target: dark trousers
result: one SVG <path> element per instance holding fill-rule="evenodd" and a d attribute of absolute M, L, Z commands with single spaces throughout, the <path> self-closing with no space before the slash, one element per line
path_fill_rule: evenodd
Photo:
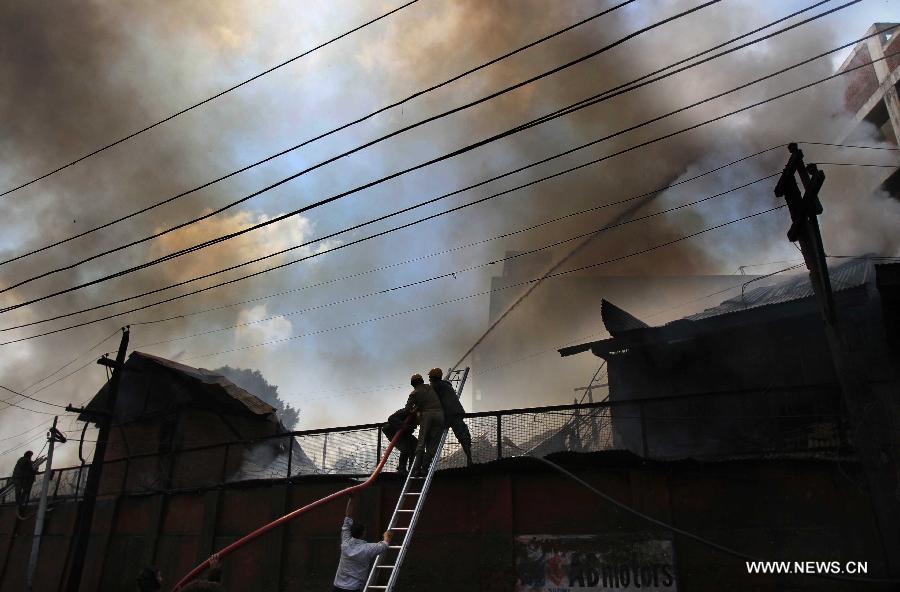
<path fill-rule="evenodd" d="M 442 412 L 421 412 L 419 419 L 419 436 L 416 454 L 419 455 L 424 451 L 424 466 L 427 466 L 434 457 L 442 434 L 444 417 Z"/>
<path fill-rule="evenodd" d="M 33 482 L 19 482 L 18 480 L 15 484 L 15 495 L 16 503 L 20 506 L 24 506 L 27 504 L 33 484 Z"/>
<path fill-rule="evenodd" d="M 446 421 L 447 427 L 452 430 L 457 439 L 464 449 L 471 447 L 471 436 L 467 425 L 464 421 L 462 415 L 454 415 L 450 416 L 447 416 Z"/>
<path fill-rule="evenodd" d="M 400 456 L 398 464 L 398 470 L 403 471 L 412 465 L 414 454 L 418 445 L 418 439 L 407 431 L 397 440 L 396 447 L 400 452 Z"/>

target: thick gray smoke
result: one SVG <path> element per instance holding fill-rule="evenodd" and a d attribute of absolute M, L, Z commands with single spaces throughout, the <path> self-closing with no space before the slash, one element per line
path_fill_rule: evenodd
<path fill-rule="evenodd" d="M 4 259 L 158 201 L 335 126 L 591 14 L 597 3 L 426 1 L 181 118 L 0 200 L 5 222 L 0 254 Z M 7 3 L 0 5 L 0 122 L 0 186 L 5 188 L 116 138 L 372 17 L 385 7 L 337 3 L 311 8 L 290 3 L 265 7 L 236 0 L 211 6 L 194 3 Z M 259 368 L 286 404 L 301 410 L 301 427 L 376 421 L 402 402 L 409 374 L 454 361 L 487 325 L 489 302 L 485 295 L 368 324 L 359 322 L 487 290 L 501 264 L 412 288 L 299 314 L 293 312 L 463 268 L 588 231 L 620 216 L 627 204 L 408 265 L 176 320 L 132 327 L 132 346 L 195 366 Z M 565 213 L 643 193 L 777 143 L 793 140 L 832 140 L 845 123 L 841 80 L 443 218 L 254 280 L 73 331 L 2 348 L 0 382 L 21 390 L 80 353 L 84 355 L 70 370 L 115 347 L 114 338 L 92 352 L 84 350 L 122 324 L 172 317 L 308 286 L 515 230 Z M 872 21 L 893 18 L 860 7 L 666 80 L 256 233 L 99 286 L 2 315 L 2 328 L 152 289 L 268 253 L 482 179 L 654 117 L 860 36 Z M 16 302 L 113 271 L 256 222 L 455 148 L 668 64 L 790 12 L 802 4 L 729 0 L 629 42 L 570 70 L 321 169 L 192 228 L 0 295 L 0 305 Z M 323 158 L 591 51 L 694 3 L 641 0 L 584 27 L 352 129 L 140 217 L 42 254 L 0 267 L 0 286 L 133 239 L 231 201 Z M 593 276 L 661 277 L 729 274 L 741 265 L 796 257 L 783 237 L 788 215 L 782 211 L 594 270 Z M 481 371 L 601 331 L 597 285 L 559 280 L 542 288 L 499 329 Z M 828 169 L 824 238 L 832 251 L 896 253 L 897 203 L 870 193 L 871 170 Z M 654 138 L 832 73 L 836 62 L 824 59 L 778 78 L 394 221 L 407 221 Z M 606 232 L 567 265 L 578 267 L 658 244 L 729 219 L 774 206 L 773 180 L 699 206 Z M 507 388 L 502 396 L 483 393 L 491 407 L 566 401 L 589 377 L 596 360 L 562 361 L 546 355 L 494 371 Z M 777 151 L 660 194 L 636 216 L 704 197 L 781 169 L 787 153 Z M 623 307 L 647 315 L 698 294 L 677 282 L 620 284 L 613 291 Z M 105 379 L 101 369 L 90 366 L 36 396 L 60 403 L 84 401 Z M 0 433 L 13 436 L 41 419 L 16 409 L 0 412 Z M 523 279 L 537 275 L 565 253 L 565 246 L 522 260 Z M 0 335 L 18 337 L 101 314 L 96 312 Z M 249 271 L 313 252 L 321 245 L 249 267 Z M 241 328 L 159 343 L 236 324 Z M 810 149 L 811 159 L 851 158 Z M 266 346 L 256 345 L 302 334 L 313 335 Z M 368 235 L 363 229 L 326 246 Z M 136 301 L 150 302 L 185 288 Z"/>
<path fill-rule="evenodd" d="M 238 386 L 255 395 L 276 409 L 277 416 L 286 429 L 291 430 L 296 426 L 299 419 L 299 412 L 287 402 L 286 404 L 279 395 L 277 386 L 269 383 L 261 373 L 257 370 L 231 367 L 226 365 L 220 368 L 214 369 L 213 372 L 220 374 L 233 382 Z"/>

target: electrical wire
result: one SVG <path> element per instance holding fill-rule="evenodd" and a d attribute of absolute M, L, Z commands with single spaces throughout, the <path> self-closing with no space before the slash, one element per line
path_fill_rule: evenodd
<path fill-rule="evenodd" d="M 196 359 L 217 356 L 223 354 L 291 341 L 297 339 L 332 332 L 434 308 L 505 290 L 528 285 L 539 280 L 535 279 L 521 282 L 444 301 L 419 307 L 330 328 L 300 334 L 241 347 L 233 348 L 206 354 L 187 357 L 182 359 Z M 617 262 L 678 243 L 715 230 L 784 208 L 787 205 L 781 205 L 718 224 L 684 236 L 623 255 L 575 268 L 559 272 L 542 278 L 547 279 L 554 278 L 592 268 Z"/>
<path fill-rule="evenodd" d="M 139 135 L 241 87 L 331 44 L 385 18 L 392 15 L 419 1 L 411 0 L 338 36 L 316 46 L 300 54 L 282 62 L 241 82 L 223 90 L 203 100 L 142 128 L 126 136 L 121 138 L 37 177 L 6 190 L 0 193 L 0 197 L 4 197 L 16 191 L 39 181 Z"/>
<path fill-rule="evenodd" d="M 448 85 L 460 79 L 497 63 L 503 60 L 594 20 L 636 0 L 627 0 L 619 4 L 599 12 L 568 26 L 467 70 L 441 82 L 415 92 L 403 99 L 384 106 L 368 114 L 303 141 L 284 150 L 278 152 L 193 188 L 123 216 L 69 237 L 0 262 L 0 266 L 52 248 L 111 226 L 196 192 L 251 169 L 376 116 L 381 113 L 404 104 L 419 97 Z M 821 2 L 800 12 L 806 11 L 818 6 Z"/>
<path fill-rule="evenodd" d="M 142 310 L 245 280 L 319 256 L 362 243 L 459 210 L 487 201 L 590 166 L 670 136 L 664 136 L 593 160 L 488 196 L 381 232 L 341 244 L 329 249 L 319 250 L 312 254 L 301 258 L 210 286 L 124 311 L 24 338 L 26 340 L 76 328 Z M 115 305 L 204 279 L 264 260 L 380 221 L 402 214 L 460 193 L 485 183 L 480 183 L 475 185 L 460 189 L 327 235 L 314 240 L 210 273 L 174 284 L 117 300 L 40 320 L 4 328 L 0 332 L 4 332 L 36 325 Z M 687 182 L 768 152 L 785 145 L 779 144 L 745 156 L 685 180 Z M 507 173 L 511 174 L 541 163 L 538 162 Z M 169 320 L 176 317 L 154 321 L 148 321 L 147 324 Z M 4 345 L 18 342 L 18 339 L 0 343 Z M 675 183 L 669 186 L 673 187 L 682 183 Z"/>
<path fill-rule="evenodd" d="M 142 264 L 55 292 L 0 309 L 0 313 L 9 311 L 106 281 L 120 277 L 253 231 L 297 214 L 311 208 L 378 184 L 384 181 L 463 152 L 513 132 L 509 130 L 497 136 L 484 140 L 438 158 L 395 173 L 297 210 L 281 215 L 232 233 L 181 250 Z M 853 42 L 812 57 L 781 70 L 673 111 L 614 133 L 525 167 L 534 166 L 648 125 L 771 78 L 857 43 Z M 814 86 L 900 53 L 900 51 L 846 70 L 773 97 L 747 106 L 737 111 L 726 114 L 664 137 L 670 137 L 724 118 Z M 579 109 L 587 107 L 617 95 L 607 95 L 577 107 Z M 519 171 L 521 168 L 468 187 L 467 190 Z M 286 250 L 290 250 L 323 240 L 328 237 L 321 237 L 310 242 Z M 641 86 L 639 85 L 619 92 L 627 92 Z M 276 254 L 253 260 L 253 263 Z M 648 84 L 653 81 L 646 81 L 640 85 Z M 347 230 L 357 229 L 358 225 Z"/>
<path fill-rule="evenodd" d="M 141 344 L 135 347 L 145 347 L 163 344 L 253 325 L 277 319 L 331 307 L 422 285 L 442 279 L 455 278 L 461 274 L 557 247 L 564 244 L 587 237 L 593 237 L 602 232 L 670 213 L 697 205 L 735 192 L 761 182 L 782 175 L 780 171 L 694 201 L 665 209 L 639 217 L 633 218 L 610 224 L 535 248 L 452 271 L 383 289 L 330 302 L 265 318 L 154 342 Z M 658 194 L 659 190 L 643 194 L 592 208 L 587 211 L 618 205 Z M 545 225 L 543 223 L 526 230 L 532 229 Z"/>
<path fill-rule="evenodd" d="M 44 437 L 44 433 L 41 433 L 36 436 L 12 448 L 6 450 L 0 453 L 0 455 L 6 455 L 12 452 L 20 449 L 31 444 L 39 438 Z"/>
<path fill-rule="evenodd" d="M 25 431 L 15 435 L 5 437 L 0 439 L 0 441 L 4 441 L 20 437 L 28 434 L 39 428 L 43 428 L 46 425 L 44 419 L 40 423 Z"/>
<path fill-rule="evenodd" d="M 510 231 L 497 235 L 408 259 L 359 272 L 267 295 L 199 310 L 151 320 L 131 322 L 132 325 L 148 325 L 183 319 L 190 317 L 286 295 L 351 279 L 444 255 L 487 243 L 493 241 L 532 231 L 557 222 L 645 197 L 656 194 L 671 188 L 700 178 L 715 171 L 707 171 L 698 175 L 656 189 L 636 196 L 576 211 L 529 226 Z M 445 275 L 453 275 L 460 272 L 453 272 Z M 490 262 L 496 263 L 505 259 Z M 740 189 L 736 187 L 730 191 Z"/>
<path fill-rule="evenodd" d="M 705 3 L 654 23 L 627 35 L 599 49 L 539 74 L 469 102 L 403 127 L 310 166 L 237 200 L 202 215 L 155 233 L 77 261 L 5 286 L 0 291 L 2 293 L 53 274 L 70 269 L 103 256 L 149 241 L 210 218 L 235 206 L 329 164 L 411 130 L 494 99 L 522 87 L 576 65 L 612 49 L 639 35 L 717 3 L 723 0 L 707 0 Z M 47 297 L 60 295 L 123 276 L 211 246 L 325 205 L 411 172 L 459 155 L 518 132 L 525 128 L 516 128 L 406 169 L 401 170 L 376 180 L 250 226 L 244 229 L 214 238 L 167 254 L 156 259 L 61 290 Z M 0 314 L 45 299 L 41 298 L 0 308 Z"/>
<path fill-rule="evenodd" d="M 27 386 L 23 391 L 27 391 L 48 379 L 54 376 L 60 372 L 86 355 L 90 354 L 92 351 L 107 341 L 118 333 L 121 329 L 117 329 L 110 334 L 81 354 L 72 359 L 68 362 L 64 364 L 48 375 Z M 48 387 L 42 387 L 35 392 L 39 392 Z M 63 379 L 74 373 L 67 374 Z M 60 381 L 55 381 L 50 385 L 55 384 Z M 86 367 L 86 365 L 78 369 L 76 372 L 82 368 Z"/>
<path fill-rule="evenodd" d="M 668 531 L 692 540 L 720 552 L 746 561 L 765 562 L 766 560 L 752 556 L 717 543 L 706 538 L 657 519 L 639 511 L 594 487 L 574 474 L 557 464 L 540 456 L 533 456 L 525 452 L 518 458 L 530 458 L 547 465 L 578 483 L 617 508 L 642 519 Z M 815 573 L 809 574 L 797 574 L 832 580 L 861 583 L 900 583 L 898 579 L 842 576 L 837 574 Z M 508 444 L 522 450 L 512 442 L 508 442 Z"/>
<path fill-rule="evenodd" d="M 863 167 L 884 168 L 897 169 L 899 165 L 893 164 L 895 165 L 874 164 L 870 163 L 846 163 L 824 162 L 814 162 L 810 164 L 814 164 L 820 166 L 850 166 Z"/>
<path fill-rule="evenodd" d="M 875 146 L 863 145 L 851 145 L 836 143 L 802 141 L 796 143 L 800 144 L 833 147 L 876 150 L 893 151 L 900 151 L 900 148 L 894 147 Z M 891 29 L 898 27 L 896 25 L 889 28 Z"/>
<path fill-rule="evenodd" d="M 65 406 L 45 401 L 42 400 L 12 389 L 4 385 L 0 384 L 0 388 L 14 394 L 29 400 L 60 408 L 65 408 Z"/>
<path fill-rule="evenodd" d="M 445 198 L 490 182 L 587 147 L 610 137 L 608 136 L 571 149 L 567 151 L 518 168 L 495 177 L 398 211 L 319 238 L 312 241 L 273 253 L 236 265 L 161 288 L 125 298 L 34 322 L 5 328 L 0 331 L 7 331 L 46 322 L 124 302 L 203 279 L 269 258 L 361 227 Z M 760 101 L 668 134 L 646 141 L 572 168 L 560 173 L 543 178 L 507 191 L 506 193 L 597 163 L 648 145 L 701 127 L 779 99 L 822 83 L 855 70 L 848 69 L 841 72 Z M 334 248 L 320 251 L 314 254 L 198 290 L 166 299 L 127 311 L 91 321 L 71 325 L 67 327 L 1 343 L 0 345 L 6 345 L 71 329 L 95 322 L 173 301 L 184 297 L 241 281 L 303 261 L 316 256 L 368 240 L 408 226 L 405 225 L 396 229 L 383 232 L 361 239 L 342 244 Z M 855 69 L 867 66 L 879 60 L 873 60 L 872 62 L 858 65 Z M 754 82 L 783 73 L 784 69 Z M 831 53 L 841 48 L 836 48 L 819 56 Z M 615 134 L 623 133 L 631 130 L 624 130 Z"/>

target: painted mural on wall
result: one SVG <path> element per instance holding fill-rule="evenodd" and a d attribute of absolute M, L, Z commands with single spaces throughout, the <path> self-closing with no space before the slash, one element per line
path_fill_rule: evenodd
<path fill-rule="evenodd" d="M 515 538 L 517 580 L 516 592 L 569 592 L 614 590 L 669 591 L 677 590 L 674 550 L 671 540 L 625 538 L 614 536 L 580 536 L 524 535 Z"/>

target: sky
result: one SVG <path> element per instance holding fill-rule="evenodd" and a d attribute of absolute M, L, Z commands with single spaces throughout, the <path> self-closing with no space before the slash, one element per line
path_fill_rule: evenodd
<path fill-rule="evenodd" d="M 491 287 L 503 286 L 502 263 L 486 263 L 716 194 L 780 171 L 787 152 L 775 150 L 694 181 L 672 185 L 731 161 L 789 140 L 834 141 L 847 126 L 843 78 L 536 185 L 353 246 L 348 243 L 656 138 L 831 74 L 849 54 L 847 49 L 700 106 L 627 132 L 623 130 L 856 39 L 874 22 L 900 21 L 900 4 L 883 0 L 865 0 L 822 19 L 717 60 L 211 247 L 108 281 L 0 314 L 0 337 L 13 340 L 87 321 L 303 257 L 309 259 L 254 278 L 108 320 L 0 347 L 0 384 L 57 405 L 87 402 L 107 378 L 93 359 L 116 348 L 116 329 L 131 323 L 131 348 L 210 370 L 223 366 L 258 370 L 300 414 L 299 429 L 379 421 L 404 401 L 409 374 L 452 365 L 488 328 Z M 614 2 L 424 0 L 111 149 L 1 198 L 0 258 L 4 261 L 171 197 L 372 112 L 602 10 Z M 638 0 L 546 42 L 321 140 L 96 233 L 0 266 L 0 306 L 10 306 L 148 261 L 211 238 L 242 229 L 441 155 L 662 67 L 808 6 L 805 2 L 726 0 L 648 32 L 571 68 L 339 159 L 193 225 L 15 288 L 11 285 L 200 216 L 349 149 L 558 66 L 699 3 L 691 1 Z M 0 7 L 0 189 L 13 187 L 233 85 L 397 6 L 388 2 L 99 2 L 5 3 Z M 577 294 L 578 282 L 548 280 L 529 304 L 508 317 L 485 344 L 491 355 L 472 356 L 473 383 L 462 399 L 468 407 L 496 408 L 568 402 L 597 367 L 590 355 L 561 361 L 552 350 L 583 337 L 602 338 L 598 295 Z M 729 294 L 708 298 L 711 275 L 727 286 L 742 265 L 759 274 L 776 271 L 799 256 L 784 237 L 788 214 L 781 209 L 653 252 L 594 267 L 587 275 L 631 279 L 614 290 L 617 304 L 658 324 L 715 304 Z M 822 233 L 830 253 L 900 255 L 895 229 L 900 217 L 898 203 L 872 190 L 885 169 L 838 167 L 827 170 Z M 590 241 L 562 269 L 595 264 L 777 205 L 771 178 L 701 204 L 615 227 Z M 9 467 L 27 446 L 39 447 L 42 429 L 57 412 L 66 431 L 81 428 L 62 408 L 6 395 L 17 407 L 0 406 L 0 467 Z M 608 140 L 404 214 L 181 287 L 165 287 L 312 240 L 613 134 Z M 809 160 L 897 164 L 895 155 L 808 147 Z M 517 259 L 529 279 L 566 254 L 575 241 Z M 18 329 L 11 328 L 157 289 L 153 296 Z M 478 382 L 489 370 L 504 392 L 484 392 Z M 527 231 L 520 230 L 590 207 L 596 209 Z M 653 197 L 626 204 L 597 206 L 659 190 Z M 391 288 L 441 275 L 438 279 L 400 290 Z M 812 15 L 841 4 L 828 1 Z"/>

